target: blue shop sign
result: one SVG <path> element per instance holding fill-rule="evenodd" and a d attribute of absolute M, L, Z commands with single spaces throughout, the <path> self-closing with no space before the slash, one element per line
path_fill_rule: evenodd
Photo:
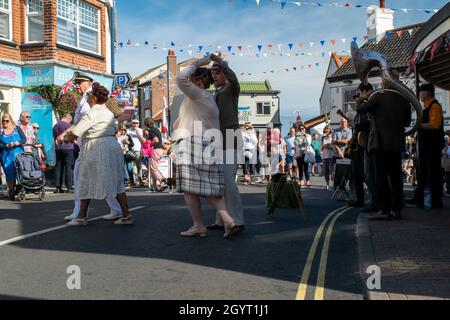
<path fill-rule="evenodd" d="M 21 67 L 10 64 L 6 64 L 0 63 L 0 85 L 5 85 L 10 86 L 21 87 L 22 85 L 22 74 Z"/>
<path fill-rule="evenodd" d="M 74 72 L 76 72 L 76 70 L 68 68 L 61 67 L 59 66 L 55 66 L 55 76 L 54 83 L 57 85 L 62 86 L 73 78 Z M 104 86 L 109 90 L 111 90 L 113 86 L 113 78 L 85 72 L 82 72 L 90 76 L 97 82 Z"/>
<path fill-rule="evenodd" d="M 35 86 L 50 85 L 54 83 L 54 68 L 51 66 L 41 66 L 37 67 L 22 67 L 22 74 L 23 87 Z"/>

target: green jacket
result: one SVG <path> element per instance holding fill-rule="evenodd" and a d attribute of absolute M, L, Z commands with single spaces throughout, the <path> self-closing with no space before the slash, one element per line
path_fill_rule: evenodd
<path fill-rule="evenodd" d="M 227 80 L 227 84 L 220 88 L 216 90 L 214 96 L 219 109 L 220 115 L 220 126 L 224 139 L 224 149 L 227 145 L 226 136 L 226 130 L 231 129 L 235 130 L 240 128 L 238 117 L 238 107 L 240 91 L 240 87 L 239 82 L 235 73 L 229 68 L 227 63 L 224 61 L 224 73 Z M 242 148 L 242 139 L 240 139 L 238 143 L 240 143 L 240 146 L 235 144 L 233 148 Z"/>

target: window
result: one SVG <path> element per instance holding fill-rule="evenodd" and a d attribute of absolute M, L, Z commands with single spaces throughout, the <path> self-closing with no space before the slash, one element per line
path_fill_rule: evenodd
<path fill-rule="evenodd" d="M 348 113 L 356 110 L 356 105 L 354 99 L 354 97 L 357 93 L 357 88 L 352 88 L 348 89 L 343 89 L 343 105 L 342 110 L 344 114 Z"/>
<path fill-rule="evenodd" d="M 40 42 L 44 41 L 44 25 L 43 4 L 43 0 L 27 0 L 27 42 Z"/>
<path fill-rule="evenodd" d="M 95 53 L 100 53 L 100 40 L 99 11 L 96 7 L 78 0 L 57 0 L 58 32 L 58 43 L 70 46 L 79 49 Z"/>
<path fill-rule="evenodd" d="M 8 90 L 0 88 L 0 117 L 5 113 L 9 113 L 10 111 L 10 103 L 9 98 L 10 94 L 10 90 Z"/>
<path fill-rule="evenodd" d="M 270 115 L 271 113 L 271 106 L 270 102 L 260 102 L 258 103 L 257 104 L 257 115 Z"/>
<path fill-rule="evenodd" d="M 150 87 L 146 87 L 145 89 L 144 87 L 144 101 L 147 101 L 151 99 L 151 91 Z"/>
<path fill-rule="evenodd" d="M 0 39 L 2 39 L 11 40 L 11 36 L 12 32 L 11 31 L 12 27 L 11 6 L 11 0 L 0 0 Z"/>

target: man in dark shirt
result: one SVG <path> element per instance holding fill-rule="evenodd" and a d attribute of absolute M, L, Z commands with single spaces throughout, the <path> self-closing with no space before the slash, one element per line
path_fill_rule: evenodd
<path fill-rule="evenodd" d="M 55 181 L 56 189 L 55 193 L 64 193 L 62 188 L 63 180 L 63 172 L 65 172 L 65 182 L 68 192 L 73 191 L 73 175 L 74 153 L 74 143 L 68 143 L 64 142 L 59 144 L 60 143 L 55 142 L 56 162 L 55 171 Z M 53 128 L 53 136 L 55 141 L 67 130 L 71 127 L 72 117 L 70 114 L 66 114 Z"/>
<path fill-rule="evenodd" d="M 368 101 L 359 105 L 356 111 L 361 114 L 369 114 L 371 121 L 369 138 L 367 148 L 369 152 L 373 153 L 375 163 L 376 181 L 376 190 L 380 205 L 381 211 L 369 218 L 372 220 L 390 220 L 393 218 L 401 219 L 403 192 L 402 169 L 402 153 L 405 147 L 405 127 L 409 126 L 411 122 L 411 107 L 408 100 L 396 92 L 388 91 L 376 95 Z"/>

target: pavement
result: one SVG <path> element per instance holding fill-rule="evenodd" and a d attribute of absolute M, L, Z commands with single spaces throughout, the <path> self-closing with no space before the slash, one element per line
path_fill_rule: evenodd
<path fill-rule="evenodd" d="M 368 290 L 366 285 L 365 299 L 375 300 L 450 300 L 450 198 L 444 198 L 444 209 L 438 210 L 425 210 L 411 207 L 404 209 L 403 220 L 387 221 L 369 221 L 366 215 L 361 215 L 358 220 L 358 232 L 359 254 L 361 273 L 365 283 L 370 275 L 366 273 L 367 267 L 375 265 L 381 268 L 381 289 Z"/>

